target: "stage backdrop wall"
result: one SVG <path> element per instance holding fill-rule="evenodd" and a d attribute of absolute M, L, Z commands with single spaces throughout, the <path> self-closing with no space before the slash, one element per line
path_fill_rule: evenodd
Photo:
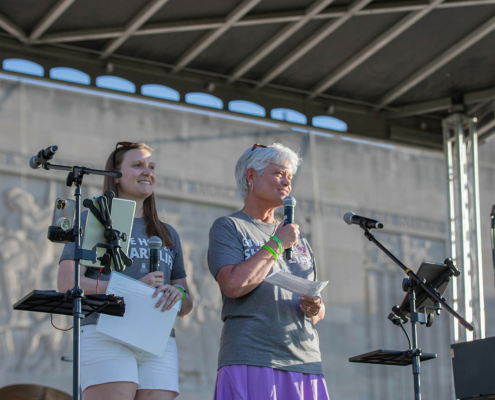
<path fill-rule="evenodd" d="M 101 168 L 118 140 L 145 141 L 155 148 L 158 180 L 156 190 L 161 217 L 175 227 L 181 235 L 189 286 L 196 305 L 191 315 L 176 323 L 180 365 L 181 399 L 211 399 L 216 373 L 216 361 L 222 324 L 220 320 L 221 299 L 218 287 L 208 270 L 206 260 L 209 228 L 214 220 L 241 208 L 234 181 L 234 165 L 241 153 L 255 143 L 281 142 L 300 152 L 305 159 L 294 180 L 293 194 L 297 201 L 296 219 L 318 255 L 319 279 L 331 281 L 322 294 L 327 308 L 326 319 L 318 324 L 325 375 L 332 399 L 363 400 L 410 399 L 413 391 L 411 367 L 391 367 L 350 364 L 347 358 L 376 349 L 406 349 L 407 343 L 403 333 L 386 319 L 391 307 L 402 300 L 401 282 L 404 274 L 361 234 L 359 227 L 346 225 L 341 218 L 348 211 L 375 217 L 387 227 L 375 235 L 410 267 L 415 268 L 424 260 L 441 261 L 448 256 L 446 174 L 443 155 L 406 148 L 389 148 L 318 136 L 310 140 L 307 133 L 187 111 L 180 111 L 52 88 L 0 81 L 0 276 L 0 386 L 17 383 L 38 383 L 71 392 L 71 365 L 59 358 L 72 355 L 72 333 L 54 329 L 47 314 L 12 311 L 12 304 L 34 289 L 56 289 L 57 263 L 63 246 L 46 240 L 55 197 L 72 197 L 73 189 L 65 186 L 65 173 L 58 171 L 30 170 L 27 165 L 29 157 L 48 145 L 59 145 L 55 163 Z M 431 328 L 419 327 L 420 347 L 426 352 L 436 352 L 439 359 L 422 364 L 422 388 L 425 398 L 452 400 L 453 396 L 449 345 L 451 318 L 444 313 Z M 481 148 L 482 206 L 488 337 L 494 334 L 492 269 L 488 233 L 488 214 L 495 197 L 494 164 L 490 158 L 494 145 L 489 143 Z M 102 179 L 86 176 L 83 187 L 84 197 L 101 192 Z M 66 328 L 73 324 L 68 317 L 54 316 L 55 325 Z"/>

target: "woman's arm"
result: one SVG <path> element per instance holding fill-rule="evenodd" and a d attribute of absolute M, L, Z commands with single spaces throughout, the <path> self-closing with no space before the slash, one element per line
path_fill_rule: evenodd
<path fill-rule="evenodd" d="M 249 293 L 259 286 L 270 270 L 274 262 L 274 256 L 267 250 L 261 247 L 255 254 L 248 259 L 236 265 L 228 265 L 221 267 L 216 276 L 216 279 L 223 293 L 230 298 L 237 298 L 245 295 Z M 273 249 L 277 249 L 278 244 L 273 239 L 266 243 Z"/>
<path fill-rule="evenodd" d="M 236 265 L 226 265 L 221 268 L 216 275 L 216 279 L 223 293 L 230 298 L 237 298 L 248 294 L 261 284 L 262 280 L 266 277 L 272 266 L 274 261 L 274 257 L 269 251 L 264 248 L 260 248 L 256 253 L 246 260 Z M 278 237 L 281 242 L 284 249 L 288 248 L 296 244 L 299 233 L 298 224 L 281 225 L 277 229 L 274 235 Z M 278 254 L 278 244 L 274 239 L 270 239 L 266 244 Z"/>
<path fill-rule="evenodd" d="M 73 260 L 66 259 L 60 262 L 58 273 L 57 282 L 58 292 L 66 292 L 74 287 L 74 280 L 75 264 Z M 97 294 L 97 280 L 86 277 L 85 275 L 87 268 L 86 266 L 80 265 L 80 285 L 85 294 Z M 159 271 L 155 271 L 147 274 L 139 280 L 151 286 L 156 287 L 160 286 L 164 283 L 163 272 Z M 107 292 L 108 281 L 99 280 L 98 285 L 98 294 L 103 294 Z"/>
<path fill-rule="evenodd" d="M 182 278 L 180 279 L 172 280 L 171 283 L 173 285 L 180 285 L 185 288 L 186 292 L 186 295 L 182 303 L 180 313 L 179 311 L 178 316 L 182 318 L 189 314 L 193 307 L 193 301 L 191 295 L 190 297 L 189 289 L 187 284 L 187 280 L 186 278 Z"/>

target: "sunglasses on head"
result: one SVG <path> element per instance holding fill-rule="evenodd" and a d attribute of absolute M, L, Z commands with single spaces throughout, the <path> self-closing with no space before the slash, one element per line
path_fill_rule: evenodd
<path fill-rule="evenodd" d="M 267 146 L 256 143 L 257 144 L 254 144 L 251 150 L 252 151 L 253 151 L 257 148 L 267 148 Z"/>
<path fill-rule="evenodd" d="M 116 164 L 115 162 L 115 158 L 117 153 L 117 151 L 119 148 L 119 146 L 124 147 L 132 146 L 136 144 L 135 142 L 118 142 L 116 145 L 115 150 L 113 156 L 113 164 L 114 168 Z"/>

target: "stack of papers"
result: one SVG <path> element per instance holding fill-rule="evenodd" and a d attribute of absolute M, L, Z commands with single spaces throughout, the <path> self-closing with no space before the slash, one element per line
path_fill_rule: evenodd
<path fill-rule="evenodd" d="M 155 298 L 151 297 L 156 289 L 144 283 L 117 272 L 112 271 L 106 293 L 123 297 L 126 306 L 124 316 L 120 317 L 100 314 L 96 330 L 102 333 L 113 337 L 138 348 L 159 356 L 163 356 L 177 315 L 180 310 L 182 301 L 178 301 L 171 309 L 164 312 L 161 311 L 163 304 L 158 308 L 154 307 L 159 300 L 160 294 Z"/>
<path fill-rule="evenodd" d="M 328 281 L 322 282 L 312 281 L 302 278 L 298 277 L 286 272 L 281 270 L 278 270 L 267 276 L 264 280 L 265 281 L 285 289 L 294 293 L 301 296 L 318 296 L 321 291 L 328 283 Z"/>

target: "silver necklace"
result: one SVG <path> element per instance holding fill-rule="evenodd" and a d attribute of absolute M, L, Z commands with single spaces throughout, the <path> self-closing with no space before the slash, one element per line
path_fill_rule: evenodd
<path fill-rule="evenodd" d="M 277 225 L 276 225 L 278 221 L 274 222 L 275 226 L 272 233 L 268 233 L 262 228 L 266 228 L 262 225 L 260 225 L 261 221 L 248 215 L 247 213 L 242 210 L 239 211 L 241 212 L 247 216 L 260 231 L 269 236 L 273 236 L 277 228 Z"/>

